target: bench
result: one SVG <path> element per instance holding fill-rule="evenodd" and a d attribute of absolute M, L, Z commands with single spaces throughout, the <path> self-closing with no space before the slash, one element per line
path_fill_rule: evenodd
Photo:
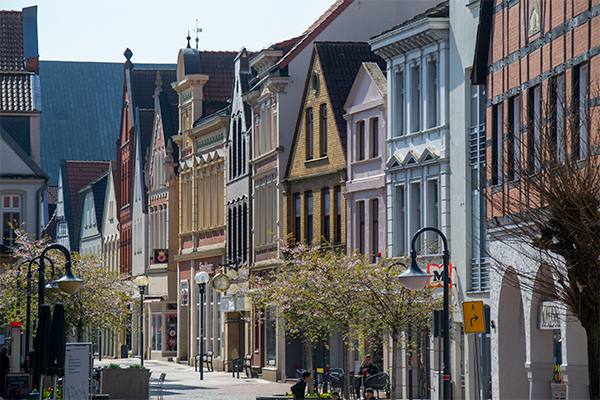
<path fill-rule="evenodd" d="M 195 359 L 195 371 L 198 371 L 198 367 L 203 368 L 205 363 L 206 364 L 207 370 L 210 372 L 214 372 L 213 363 L 213 353 L 212 351 L 208 351 L 202 358 L 200 354 L 196 354 Z"/>
<path fill-rule="evenodd" d="M 236 371 L 238 380 L 241 369 L 245 370 L 247 378 L 253 378 L 252 367 L 252 354 L 246 354 L 245 358 L 237 358 L 233 360 L 233 366 L 232 371 L 234 379 Z"/>

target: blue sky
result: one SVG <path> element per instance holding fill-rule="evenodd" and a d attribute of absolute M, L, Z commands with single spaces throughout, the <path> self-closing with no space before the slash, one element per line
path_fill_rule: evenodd
<path fill-rule="evenodd" d="M 335 0 L 143 0 L 41 0 L 35 1 L 13 0 L 1 0 L 0 7 L 5 10 L 18 10 L 33 5 L 38 5 L 38 27 L 40 60 L 93 61 L 124 61 L 123 51 L 128 47 L 134 52 L 133 63 L 175 63 L 178 50 L 186 45 L 186 33 L 190 30 L 194 47 L 196 19 L 203 32 L 199 34 L 199 49 L 204 50 L 239 50 L 244 46 L 253 52 L 273 43 L 299 35 L 327 9 Z"/>

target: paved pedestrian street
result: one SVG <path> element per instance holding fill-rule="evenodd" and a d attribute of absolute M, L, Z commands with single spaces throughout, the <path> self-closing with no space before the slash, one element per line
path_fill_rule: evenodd
<path fill-rule="evenodd" d="M 143 365 L 152 371 L 152 378 L 158 378 L 164 371 L 166 375 L 163 390 L 164 400 L 177 399 L 202 400 L 206 399 L 217 400 L 255 400 L 257 395 L 264 395 L 283 394 L 291 388 L 292 383 L 277 383 L 259 379 L 247 379 L 244 374 L 240 374 L 240 379 L 233 378 L 231 373 L 217 371 L 204 373 L 204 380 L 200 381 L 200 375 L 193 367 L 173 362 L 145 360 Z M 126 368 L 130 365 L 140 363 L 139 358 L 130 358 L 126 359 L 103 359 L 102 361 L 94 360 L 94 367 L 101 366 L 106 366 L 112 363 L 120 364 L 122 368 Z M 154 390 L 151 394 L 151 399 L 158 398 Z"/>

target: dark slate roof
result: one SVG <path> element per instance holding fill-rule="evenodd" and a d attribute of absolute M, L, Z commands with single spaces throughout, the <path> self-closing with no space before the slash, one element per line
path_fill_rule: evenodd
<path fill-rule="evenodd" d="M 7 71 L 24 71 L 24 67 L 22 61 L 24 55 L 23 42 L 23 23 L 21 17 L 21 11 L 0 11 L 0 70 Z"/>
<path fill-rule="evenodd" d="M 155 94 L 157 73 L 158 69 L 150 69 L 134 68 L 132 75 L 132 86 L 134 102 L 135 107 L 139 107 L 141 109 L 154 109 L 154 100 L 153 95 Z M 170 104 L 178 104 L 178 95 L 171 86 L 171 82 L 176 81 L 176 69 L 161 69 L 162 90 L 167 93 Z"/>
<path fill-rule="evenodd" d="M 0 111 L 15 112 L 29 112 L 34 111 L 32 89 L 32 85 L 31 81 L 33 74 L 25 72 L 13 72 L 9 73 L 3 72 L 0 75 L 0 93 L 1 98 L 0 103 Z"/>
<path fill-rule="evenodd" d="M 386 71 L 386 64 L 384 60 L 371 51 L 371 47 L 368 43 L 358 42 L 315 42 L 313 57 L 317 56 L 319 58 L 321 67 L 323 74 L 323 79 L 333 108 L 332 112 L 335 117 L 338 130 L 344 150 L 346 150 L 346 130 L 347 124 L 343 117 L 345 113 L 344 105 L 359 69 L 363 62 L 373 62 L 378 64 L 382 71 Z M 305 83 L 308 85 L 310 80 L 308 78 Z"/>
<path fill-rule="evenodd" d="M 210 51 L 204 51 L 200 53 L 200 62 L 202 74 L 209 75 L 209 79 L 203 89 L 204 102 L 225 102 L 230 101 L 234 82 L 234 60 L 238 52 Z"/>
<path fill-rule="evenodd" d="M 115 144 L 119 136 L 124 77 L 123 63 L 40 61 L 40 76 L 42 91 L 42 107 L 43 111 L 40 115 L 42 159 L 42 169 L 51 177 L 50 184 L 58 184 L 57 167 L 62 159 L 75 159 L 96 161 L 116 159 L 116 148 Z M 140 64 L 138 66 L 157 69 L 176 68 L 174 64 Z"/>
<path fill-rule="evenodd" d="M 159 96 L 159 101 L 160 113 L 162 117 L 163 132 L 165 144 L 167 143 L 170 138 L 178 133 L 178 108 L 176 104 L 169 104 L 167 96 L 165 92 L 161 92 Z M 174 146 L 172 155 L 174 162 L 178 162 L 178 154 L 179 146 Z"/>
<path fill-rule="evenodd" d="M 15 141 L 28 156 L 31 156 L 30 141 L 30 116 L 2 116 L 0 119 L 0 125 Z"/>
<path fill-rule="evenodd" d="M 406 26 L 408 26 L 418 21 L 429 18 L 449 18 L 449 1 L 443 1 L 435 6 L 405 21 L 391 28 L 386 30 L 379 34 L 372 37 L 371 39 L 374 39 L 385 34 Z"/>
<path fill-rule="evenodd" d="M 153 128 L 155 109 L 139 109 L 139 114 L 141 150 L 141 161 L 143 166 L 145 163 L 145 158 L 147 154 L 148 149 L 151 144 Z"/>
<path fill-rule="evenodd" d="M 78 238 L 75 237 L 79 211 L 79 190 L 103 174 L 108 170 L 110 162 L 86 161 L 69 161 L 61 160 L 60 165 L 63 175 L 63 188 L 65 215 L 69 226 L 70 237 L 72 249 L 78 249 Z"/>

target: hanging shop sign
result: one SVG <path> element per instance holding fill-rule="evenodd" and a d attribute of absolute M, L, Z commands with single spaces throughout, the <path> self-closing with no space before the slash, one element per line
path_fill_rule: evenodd
<path fill-rule="evenodd" d="M 539 329 L 543 329 L 550 330 L 560 329 L 561 323 L 565 314 L 565 307 L 563 303 L 556 301 L 544 301 L 540 304 L 539 315 Z"/>

